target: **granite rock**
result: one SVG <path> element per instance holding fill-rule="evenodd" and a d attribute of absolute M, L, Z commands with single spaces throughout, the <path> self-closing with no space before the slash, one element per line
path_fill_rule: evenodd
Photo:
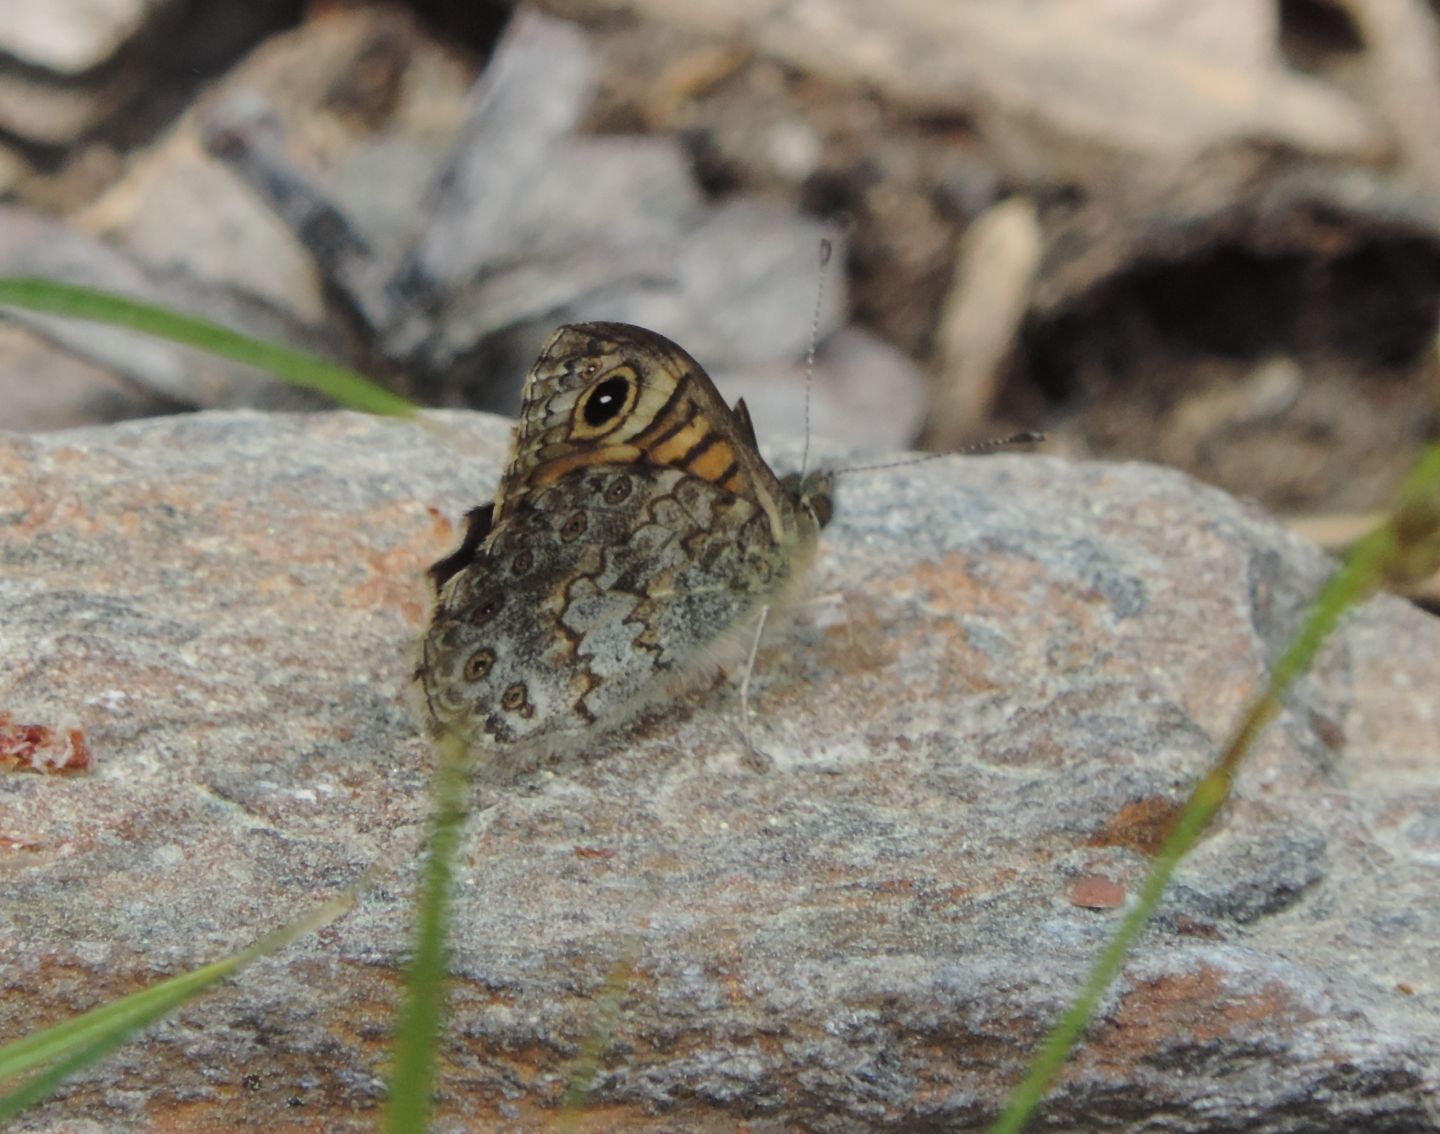
<path fill-rule="evenodd" d="M 11 56 L 29 66 L 72 75 L 92 70 L 109 60 L 127 41 L 140 32 L 156 10 L 175 4 L 172 0 L 12 0 L 0 21 L 0 54 Z"/>
<path fill-rule="evenodd" d="M 56 146 L 69 143 L 128 103 L 143 86 L 143 77 L 129 67 L 113 65 L 115 58 L 165 10 L 177 7 L 175 0 L 9 0 L 0 11 L 0 128 L 31 143 Z"/>
<path fill-rule="evenodd" d="M 110 371 L 24 327 L 0 322 L 0 417 L 0 429 L 29 432 L 82 426 L 174 411 L 178 406 L 126 383 Z"/>
<path fill-rule="evenodd" d="M 155 268 L 128 252 L 25 207 L 0 204 L 0 275 L 43 279 L 109 291 L 136 301 L 203 318 L 236 331 L 332 357 L 340 353 L 333 338 L 322 329 L 305 326 L 252 297 L 185 275 Z M 319 395 L 277 382 L 270 373 L 125 327 L 7 307 L 0 311 L 4 325 L 11 321 L 53 343 L 58 350 L 90 364 L 93 381 L 84 383 L 128 391 L 129 398 L 91 401 L 96 412 L 109 416 L 197 407 L 255 406 L 288 409 L 310 408 L 324 401 Z M 0 428 L 38 428 L 83 409 L 85 394 L 75 399 L 74 383 L 53 384 L 47 377 L 50 359 L 43 359 L 17 380 L 29 382 L 24 397 L 0 407 Z M 13 383 L 6 380 L 4 359 L 0 357 L 0 392 Z"/>
<path fill-rule="evenodd" d="M 760 53 L 796 69 L 872 89 L 888 101 L 932 114 L 958 113 L 1053 146 L 1052 161 L 1075 148 L 1163 161 L 1261 137 L 1306 153 L 1353 158 L 1376 153 L 1383 145 L 1372 114 L 1340 91 L 1283 65 L 1276 43 L 1277 22 L 1272 6 L 1253 0 L 1191 4 L 1184 19 L 1158 5 L 1058 2 L 1004 5 L 978 0 L 900 0 L 881 10 L 861 0 L 817 0 L 798 4 L 689 2 L 666 0 L 556 0 L 592 20 L 621 8 L 701 34 L 749 38 Z"/>
<path fill-rule="evenodd" d="M 750 772 L 741 757 L 732 685 L 705 683 L 582 758 L 505 791 L 478 787 L 462 856 L 438 1129 L 547 1130 L 618 959 L 635 960 L 588 1104 L 596 1130 L 980 1131 L 1112 931 L 1174 806 L 1207 763 L 1332 565 L 1315 549 L 1226 495 L 1148 465 L 1084 465 L 1014 454 L 843 475 L 810 601 L 761 650 L 752 691 L 771 772 Z M 426 613 L 422 569 L 455 542 L 454 520 L 492 491 L 507 435 L 501 420 L 453 412 L 407 423 L 340 414 L 205 413 L 40 436 L 0 435 L 0 709 L 18 723 L 84 729 L 93 772 L 0 775 L 0 1036 L 13 1037 L 238 948 L 376 868 L 377 883 L 350 915 L 184 1010 L 21 1119 L 18 1130 L 372 1129 L 381 1097 L 432 760 L 406 704 L 413 645 Z M 1046 1106 L 1046 1130 L 1432 1131 L 1440 1117 L 1440 709 L 1440 624 L 1398 600 L 1377 597 L 1351 616 L 1260 745 Z"/>

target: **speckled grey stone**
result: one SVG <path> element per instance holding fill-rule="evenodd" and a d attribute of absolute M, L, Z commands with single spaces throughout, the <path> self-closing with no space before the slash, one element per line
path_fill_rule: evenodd
<path fill-rule="evenodd" d="M 457 892 L 453 998 L 437 1130 L 550 1130 L 568 1073 L 618 958 L 636 957 L 590 1102 L 598 1130 L 965 1131 L 984 1128 L 1119 917 L 1070 900 L 1076 880 L 1098 873 L 1134 895 L 1158 828 L 1220 743 L 1331 565 L 1319 552 L 1226 495 L 1149 466 L 1076 465 L 1030 455 L 939 462 L 839 478 L 838 517 L 823 537 L 814 598 L 762 650 L 754 681 L 758 739 L 776 766 L 758 775 L 742 763 L 732 685 L 704 684 L 589 755 L 502 793 L 478 787 Z M 44 436 L 0 435 L 0 708 L 18 722 L 83 726 L 96 766 L 75 776 L 0 775 L 0 1036 L 14 1036 L 239 947 L 378 866 L 377 885 L 351 914 L 169 1020 L 25 1118 L 20 1130 L 370 1129 L 378 1115 L 431 760 L 405 703 L 412 646 L 426 613 L 422 570 L 455 542 L 454 521 L 492 490 L 506 435 L 499 420 L 448 413 L 437 430 L 349 415 L 204 414 Z M 1440 1118 L 1439 624 L 1395 599 L 1377 598 L 1350 617 L 1239 779 L 1236 796 L 1195 853 L 1046 1109 L 1047 1130 L 1429 1132 Z"/>

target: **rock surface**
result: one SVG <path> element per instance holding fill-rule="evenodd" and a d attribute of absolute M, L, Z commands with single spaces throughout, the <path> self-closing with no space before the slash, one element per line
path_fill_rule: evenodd
<path fill-rule="evenodd" d="M 122 68 L 101 69 L 163 9 L 175 7 L 174 0 L 9 0 L 0 13 L 0 127 L 32 142 L 48 145 L 67 143 L 130 99 L 142 84 L 141 76 Z"/>
<path fill-rule="evenodd" d="M 1034 130 L 1062 151 L 1076 144 L 1149 157 L 1193 155 L 1237 137 L 1271 139 L 1310 153 L 1348 156 L 1372 153 L 1382 146 L 1370 114 L 1341 93 L 1281 65 L 1275 43 L 1276 21 L 1273 6 L 1254 0 L 1189 4 L 1190 27 L 1181 27 L 1173 14 L 1147 5 L 1052 2 L 1005 5 L 978 0 L 900 0 L 881 11 L 861 0 L 815 0 L 809 3 L 681 3 L 676 0 L 627 0 L 619 6 L 658 20 L 714 35 L 751 35 L 760 51 L 800 70 L 868 86 L 890 100 L 932 113 L 968 113 L 983 121 L 1000 117 L 1012 128 Z M 554 6 L 581 10 L 590 19 L 618 7 L 614 0 L 555 0 Z"/>
<path fill-rule="evenodd" d="M 178 408 L 174 403 L 127 385 L 113 373 L 22 326 L 0 325 L 0 429 L 29 432 L 61 429 L 166 413 Z"/>
<path fill-rule="evenodd" d="M 478 789 L 458 893 L 453 1002 L 437 1129 L 547 1130 L 616 961 L 636 961 L 588 1106 L 594 1130 L 865 1131 L 982 1130 L 1111 931 L 1171 808 L 1205 764 L 1329 568 L 1317 551 L 1224 495 L 1150 466 L 1068 465 L 1048 457 L 931 463 L 841 478 L 837 519 L 824 536 L 816 598 L 762 650 L 755 677 L 758 740 L 777 765 L 764 775 L 742 766 L 731 686 L 701 687 L 587 758 L 504 794 Z M 0 435 L 0 709 L 20 724 L 84 728 L 92 773 L 0 775 L 0 1037 L 16 1036 L 242 946 L 378 866 L 380 880 L 353 913 L 156 1028 L 22 1120 L 16 1130 L 372 1129 L 382 1090 L 431 759 L 404 705 L 411 646 L 425 613 L 421 570 L 455 541 L 451 521 L 491 492 L 506 436 L 500 420 L 451 413 L 437 429 L 341 414 L 202 414 L 36 437 Z M 1383 597 L 1351 617 L 1238 781 L 1237 796 L 1194 856 L 1045 1112 L 1049 1130 L 1430 1131 L 1440 1119 L 1440 710 L 1440 624 Z"/>
<path fill-rule="evenodd" d="M 924 412 L 925 376 L 917 363 L 859 326 L 847 325 L 845 238 L 837 228 L 801 214 L 793 204 L 750 193 L 709 201 L 681 136 L 583 133 L 593 93 L 594 53 L 582 28 L 523 9 L 479 75 L 415 16 L 395 6 L 328 6 L 286 33 L 275 35 L 210 87 L 153 145 L 134 154 L 121 177 L 62 226 L 16 205 L 0 212 L 0 274 L 32 274 L 109 288 L 348 361 L 421 401 L 514 412 L 521 379 L 556 323 L 608 319 L 644 324 L 683 343 L 724 384 L 768 390 L 776 426 L 799 433 L 807 396 L 829 435 L 875 448 L 903 447 L 914 442 Z M 307 409 L 265 376 L 95 326 L 18 316 L 76 354 L 177 407 Z M 25 430 L 72 422 L 92 399 L 64 390 L 0 424 Z M 893 412 L 873 414 L 853 379 L 861 371 Z M 836 247 L 818 313 L 819 247 L 827 237 Z M 811 383 L 802 367 L 813 335 L 821 340 Z"/>
<path fill-rule="evenodd" d="M 153 12 L 173 0 L 35 0 L 12 0 L 0 22 L 0 52 L 31 66 L 71 74 L 86 72 L 106 62 L 127 40 L 136 34 Z"/>
<path fill-rule="evenodd" d="M 304 327 L 239 293 L 213 287 L 196 278 L 171 275 L 148 266 L 136 257 L 30 210 L 0 204 L 0 273 L 16 277 L 34 277 L 110 291 L 135 301 L 167 307 L 172 312 L 199 317 L 236 331 L 331 357 L 339 353 L 320 330 Z M 318 396 L 278 382 L 267 372 L 127 328 L 8 307 L 0 309 L 0 326 L 11 320 L 55 343 L 56 349 L 92 365 L 94 384 L 128 391 L 130 397 L 96 405 L 115 414 L 155 412 L 156 405 L 170 408 L 255 406 L 286 409 L 312 408 L 323 400 Z M 34 367 L 0 358 L 0 429 L 43 429 L 70 410 L 82 410 L 69 395 L 73 384 L 53 385 L 49 359 Z M 7 355 L 24 341 L 0 341 L 0 351 Z M 52 394 L 47 412 L 44 394 Z"/>

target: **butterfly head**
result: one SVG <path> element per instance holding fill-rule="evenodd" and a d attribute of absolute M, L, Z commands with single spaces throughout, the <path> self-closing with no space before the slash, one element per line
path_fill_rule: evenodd
<path fill-rule="evenodd" d="M 789 491 L 797 507 L 811 518 L 817 530 L 822 529 L 832 520 L 834 511 L 834 479 L 832 473 L 825 471 L 816 471 L 803 474 L 792 474 L 783 478 L 782 485 Z"/>

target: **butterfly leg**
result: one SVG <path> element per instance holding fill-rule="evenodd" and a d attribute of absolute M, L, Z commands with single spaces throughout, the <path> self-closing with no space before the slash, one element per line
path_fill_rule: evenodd
<path fill-rule="evenodd" d="M 761 607 L 754 636 L 740 684 L 740 709 L 742 737 L 745 745 L 745 763 L 756 771 L 769 771 L 773 766 L 773 759 L 754 745 L 749 702 L 749 686 L 770 608 L 766 605 Z"/>

